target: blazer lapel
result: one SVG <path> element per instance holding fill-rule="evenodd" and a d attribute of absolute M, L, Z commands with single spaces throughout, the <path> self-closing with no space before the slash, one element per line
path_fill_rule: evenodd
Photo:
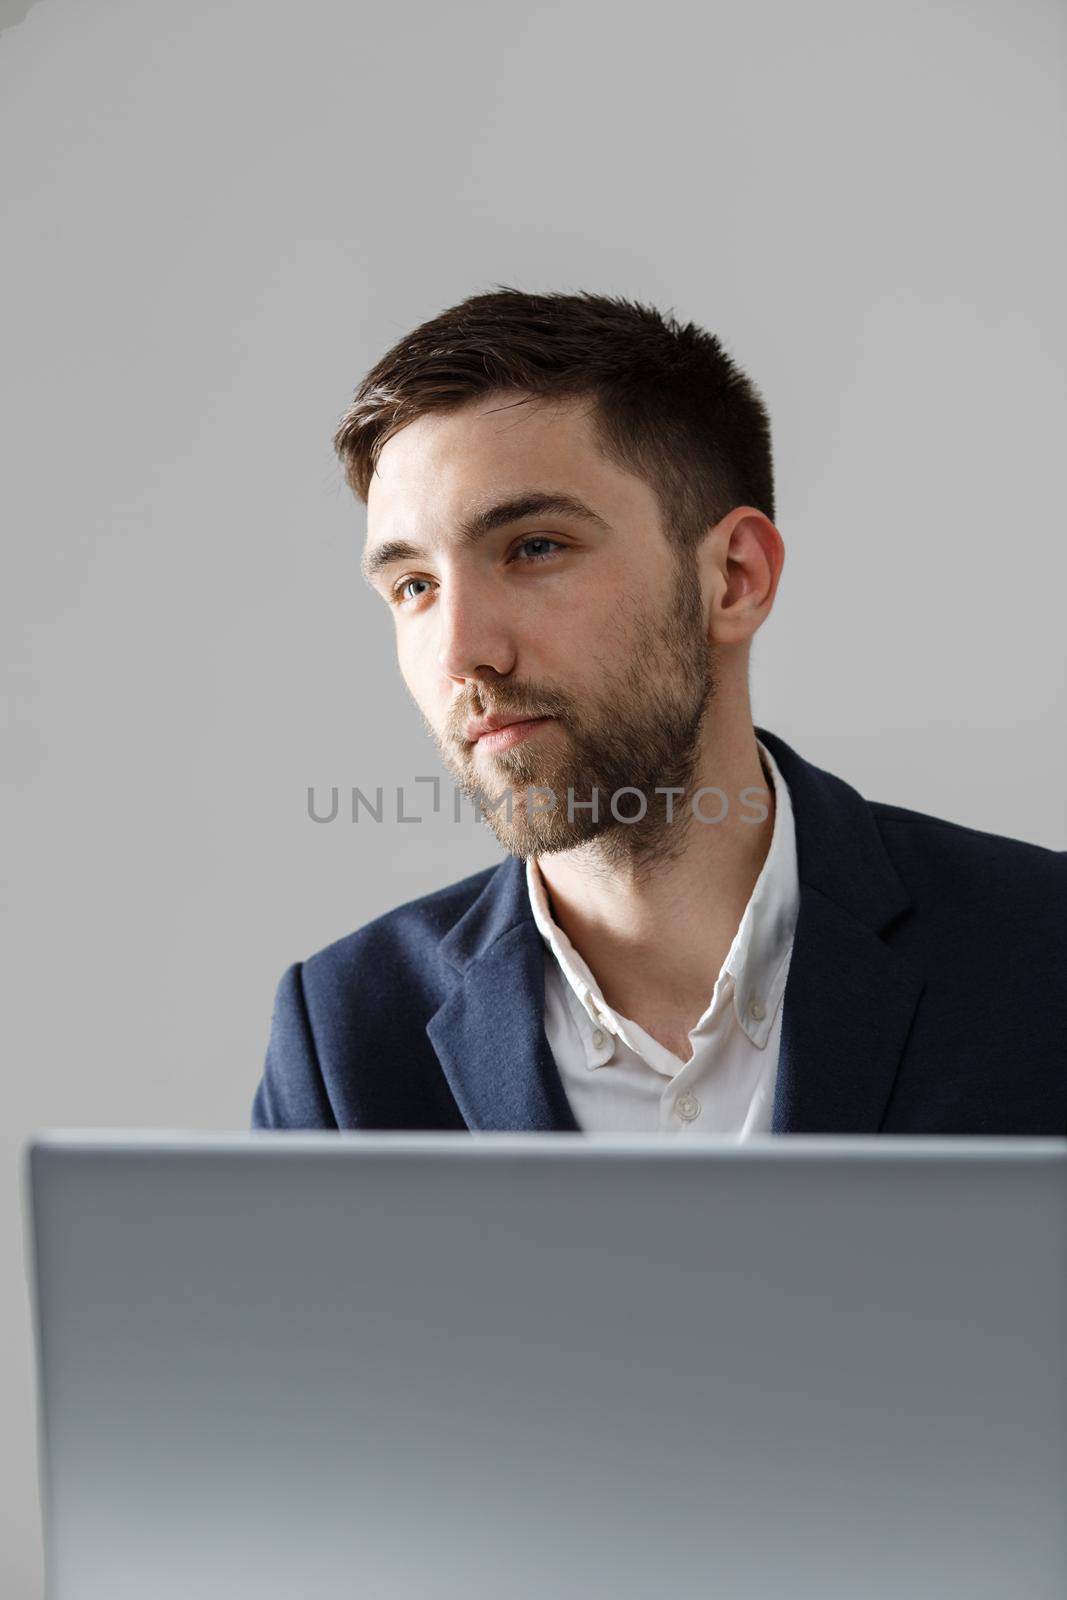
<path fill-rule="evenodd" d="M 925 980 L 921 971 L 879 936 L 911 908 L 912 900 L 888 857 L 868 802 L 843 781 L 803 760 L 779 738 L 757 727 L 756 732 L 774 756 L 789 788 L 796 826 L 800 905 L 783 1005 L 782 1035 L 772 1122 L 774 1133 L 875 1133 L 881 1127 Z"/>
<path fill-rule="evenodd" d="M 530 910 L 523 861 L 511 856 L 501 864 L 479 896 L 441 942 L 440 952 L 459 974 L 460 982 L 425 1027 L 464 1120 L 471 1131 L 579 1131 L 561 1082 L 544 1029 L 544 975 L 542 943 Z"/>
<path fill-rule="evenodd" d="M 785 993 L 780 1053 L 771 1131 L 777 1133 L 871 1133 L 879 1131 L 924 980 L 921 974 L 864 926 L 810 886 L 802 883 L 799 915 Z"/>

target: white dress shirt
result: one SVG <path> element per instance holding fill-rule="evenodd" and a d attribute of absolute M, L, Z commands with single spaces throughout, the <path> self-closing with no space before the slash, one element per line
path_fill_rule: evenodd
<path fill-rule="evenodd" d="M 545 1031 L 579 1129 L 588 1132 L 657 1132 L 685 1137 L 732 1134 L 742 1139 L 770 1131 L 780 1043 L 782 1004 L 799 905 L 799 890 L 794 820 L 788 789 L 771 753 L 757 740 L 760 755 L 775 794 L 775 818 L 768 852 L 707 1007 L 688 1036 L 693 1055 L 685 1063 L 636 1024 L 607 1005 L 595 977 L 551 915 L 545 884 L 535 858 L 526 860 L 527 883 L 534 919 L 543 939 L 545 962 Z"/>

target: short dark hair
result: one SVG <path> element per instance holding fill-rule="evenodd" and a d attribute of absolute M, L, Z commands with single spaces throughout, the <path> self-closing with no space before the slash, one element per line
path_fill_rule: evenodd
<path fill-rule="evenodd" d="M 502 286 L 447 309 L 402 339 L 365 375 L 332 440 L 350 487 L 365 502 L 380 451 L 392 434 L 428 412 L 456 410 L 477 397 L 500 390 L 521 390 L 540 398 L 592 398 L 600 447 L 621 466 L 642 476 L 659 496 L 668 539 L 687 549 L 736 505 L 751 505 L 774 521 L 774 487 L 769 415 L 757 388 L 726 353 L 717 337 L 635 301 L 589 293 L 530 293 Z"/>

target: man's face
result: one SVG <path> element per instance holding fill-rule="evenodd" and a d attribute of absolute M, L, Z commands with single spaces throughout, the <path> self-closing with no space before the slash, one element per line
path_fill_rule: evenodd
<path fill-rule="evenodd" d="M 365 570 L 393 612 L 401 672 L 447 767 L 507 850 L 522 857 L 569 849 L 595 837 L 608 859 L 651 855 L 666 848 L 666 802 L 655 789 L 688 787 L 697 757 L 703 713 L 715 685 L 700 590 L 691 556 L 683 566 L 665 537 L 659 500 L 647 482 L 606 459 L 597 442 L 588 402 L 547 403 L 511 393 L 482 398 L 451 414 L 428 415 L 401 429 L 384 446 L 369 492 Z M 532 718 L 495 732 L 482 724 Z M 598 816 L 588 805 L 596 789 Z"/>

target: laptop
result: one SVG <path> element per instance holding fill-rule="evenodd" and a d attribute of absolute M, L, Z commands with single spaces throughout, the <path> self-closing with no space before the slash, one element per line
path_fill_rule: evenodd
<path fill-rule="evenodd" d="M 46 1133 L 29 1144 L 24 1165 L 39 1381 L 40 1467 L 49 1600 L 461 1600 L 945 1600 L 1064 1599 L 1067 1577 L 1067 1140 L 793 1136 L 671 1144 L 661 1137 L 560 1134 L 249 1133 L 225 1134 Z"/>

